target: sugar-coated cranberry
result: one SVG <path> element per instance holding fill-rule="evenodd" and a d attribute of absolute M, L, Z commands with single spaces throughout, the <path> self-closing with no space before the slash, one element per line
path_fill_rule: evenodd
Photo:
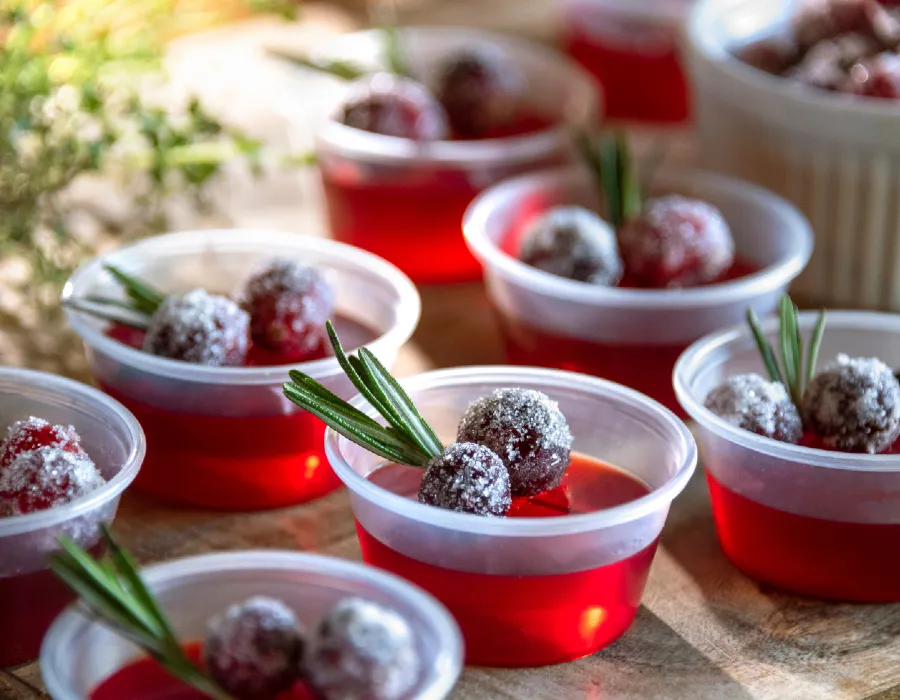
<path fill-rule="evenodd" d="M 508 470 L 512 496 L 533 496 L 558 486 L 570 462 L 570 450 L 573 440 L 568 424 L 557 403 L 541 392 L 522 388 L 497 389 L 489 396 L 477 400 L 468 407 L 458 427 L 457 441 L 484 445 L 499 457 Z"/>
<path fill-rule="evenodd" d="M 757 374 L 751 373 L 733 376 L 711 391 L 706 398 L 705 406 L 714 413 L 739 428 L 780 441 L 798 445 L 803 436 L 803 425 L 799 411 L 790 398 L 784 386 L 779 382 L 769 381 Z"/>
<path fill-rule="evenodd" d="M 90 458 L 83 452 L 72 452 L 56 446 L 43 446 L 33 450 L 20 453 L 0 472 L 0 515 L 22 515 L 63 505 L 89 494 L 102 486 L 105 480 Z"/>
<path fill-rule="evenodd" d="M 449 445 L 442 454 L 430 461 L 420 485 L 418 499 L 421 503 L 455 511 L 495 517 L 506 516 L 511 504 L 510 478 L 507 470 L 500 458 L 487 447 L 469 442 L 459 442 Z"/>
<path fill-rule="evenodd" d="M 15 422 L 8 429 L 6 438 L 0 445 L 0 470 L 7 466 L 20 454 L 43 447 L 55 447 L 74 454 L 85 454 L 80 442 L 80 438 L 73 426 L 52 425 L 42 418 L 30 417 L 29 419 Z"/>
<path fill-rule="evenodd" d="M 426 87 L 414 81 L 387 73 L 380 73 L 357 82 L 339 113 L 339 121 L 348 126 L 373 133 L 422 141 L 435 141 L 447 138 L 449 130 L 446 114 L 439 103 Z"/>
<path fill-rule="evenodd" d="M 850 70 L 848 79 L 841 87 L 842 91 L 864 96 L 895 100 L 900 98 L 900 55 L 893 53 L 883 53 L 873 58 L 855 65 Z"/>
<path fill-rule="evenodd" d="M 341 600 L 322 618 L 310 643 L 310 650 L 306 662 L 307 681 L 324 700 L 398 700 L 406 696 L 417 680 L 421 665 L 412 631 L 405 619 L 396 612 L 380 604 L 359 598 L 352 597 Z"/>
<path fill-rule="evenodd" d="M 508 55 L 497 47 L 489 45 L 479 45 L 460 52 L 447 60 L 439 77 L 435 92 L 448 117 L 452 131 L 463 138 L 478 138 L 514 119 L 524 87 L 524 81 L 520 72 Z"/>
<path fill-rule="evenodd" d="M 900 384 L 891 369 L 877 358 L 853 358 L 841 353 L 811 380 L 804 393 L 802 411 L 805 426 L 820 435 L 827 447 L 848 452 L 864 452 L 873 454 L 885 451 L 900 437 Z"/>
<path fill-rule="evenodd" d="M 169 295 L 153 315 L 144 340 L 143 351 L 156 355 L 207 366 L 235 366 L 243 364 L 246 357 L 249 343 L 249 315 L 228 298 L 197 289 L 182 295 Z"/>
<path fill-rule="evenodd" d="M 302 358 L 321 348 L 324 332 L 324 325 L 334 309 L 334 293 L 332 287 L 318 270 L 293 260 L 277 259 L 249 278 L 242 291 L 242 306 L 250 315 L 251 340 L 258 345 L 284 356 Z"/>
<path fill-rule="evenodd" d="M 294 613 L 282 601 L 262 596 L 257 596 L 230 607 L 222 614 L 211 620 L 203 649 L 205 664 L 212 676 L 220 686 L 240 700 L 268 700 L 294 684 L 301 677 L 303 656 L 307 647 L 303 630 Z"/>
<path fill-rule="evenodd" d="M 520 258 L 523 262 L 543 271 L 563 277 L 602 286 L 615 286 L 622 277 L 623 267 L 613 229 L 595 213 L 582 207 L 572 206 L 562 206 L 550 209 L 530 226 L 522 240 Z"/>
<path fill-rule="evenodd" d="M 808 51 L 812 46 L 850 34 L 861 36 L 874 41 L 885 48 L 895 46 L 900 39 L 900 21 L 876 0 L 828 0 L 824 2 L 808 3 L 797 17 L 795 24 L 795 36 L 801 51 Z"/>
<path fill-rule="evenodd" d="M 640 286 L 655 288 L 671 288 L 686 287 L 713 281 L 730 267 L 734 259 L 734 244 L 729 227 L 719 210 L 708 203 L 675 195 L 648 200 L 642 214 L 631 221 L 625 223 L 619 233 L 619 246 L 628 275 Z"/>

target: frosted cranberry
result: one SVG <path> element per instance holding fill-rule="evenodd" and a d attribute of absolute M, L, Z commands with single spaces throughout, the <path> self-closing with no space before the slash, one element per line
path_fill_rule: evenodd
<path fill-rule="evenodd" d="M 487 447 L 469 442 L 458 442 L 448 446 L 442 454 L 430 461 L 420 485 L 418 499 L 421 503 L 455 511 L 495 517 L 506 516 L 511 504 L 510 480 L 508 471 L 499 457 Z"/>
<path fill-rule="evenodd" d="M 900 22 L 876 0 L 827 0 L 823 2 L 808 4 L 795 20 L 795 35 L 800 48 L 803 53 L 816 44 L 848 34 L 856 34 L 873 40 L 887 49 L 900 41 Z"/>
<path fill-rule="evenodd" d="M 712 282 L 730 267 L 734 259 L 734 245 L 730 230 L 720 211 L 708 203 L 674 195 L 648 200 L 642 214 L 624 225 L 619 233 L 619 246 L 628 275 L 640 286 L 655 288 L 677 288 Z"/>
<path fill-rule="evenodd" d="M 570 462 L 570 450 L 573 440 L 568 424 L 557 403 L 541 392 L 518 388 L 497 389 L 489 396 L 477 400 L 468 407 L 458 427 L 457 441 L 485 445 L 501 459 L 509 474 L 510 489 L 513 496 L 533 496 L 557 487 Z"/>
<path fill-rule="evenodd" d="M 357 83 L 342 108 L 339 119 L 345 125 L 373 133 L 422 141 L 434 141 L 447 138 L 449 131 L 444 110 L 426 87 L 414 81 L 394 75 L 384 73 L 374 75 Z"/>
<path fill-rule="evenodd" d="M 306 666 L 307 680 L 324 700 L 398 700 L 405 697 L 417 680 L 421 665 L 412 631 L 402 616 L 385 606 L 359 598 L 345 598 L 335 605 L 321 620 L 311 641 Z"/>
<path fill-rule="evenodd" d="M 778 382 L 769 381 L 757 374 L 752 373 L 733 376 L 711 391 L 705 400 L 705 407 L 735 426 L 762 436 L 793 444 L 799 444 L 803 436 L 803 426 L 798 409 L 792 402 L 784 386 Z"/>
<path fill-rule="evenodd" d="M 515 118 L 524 84 L 521 74 L 506 53 L 493 46 L 478 46 L 451 57 L 446 63 L 439 77 L 436 94 L 448 117 L 452 130 L 458 135 L 465 138 L 480 138 L 491 130 L 507 124 Z"/>
<path fill-rule="evenodd" d="M 848 452 L 863 452 L 873 454 L 885 451 L 900 437 L 900 384 L 890 368 L 877 358 L 851 358 L 842 353 L 811 381 L 804 392 L 802 410 L 805 425 L 819 435 L 827 447 Z"/>
<path fill-rule="evenodd" d="M 22 515 L 63 505 L 89 494 L 102 486 L 105 480 L 89 457 L 83 452 L 75 453 L 55 446 L 43 446 L 34 450 L 19 453 L 6 468 L 0 471 L 0 515 Z"/>
<path fill-rule="evenodd" d="M 259 595 L 233 606 L 211 621 L 203 648 L 205 664 L 213 678 L 228 692 L 241 700 L 267 700 L 293 685 L 301 677 L 303 656 L 306 646 L 303 630 L 294 613 L 283 602 Z"/>
<path fill-rule="evenodd" d="M 14 422 L 8 429 L 6 438 L 0 445 L 0 470 L 7 466 L 20 454 L 43 447 L 55 447 L 74 454 L 84 454 L 79 437 L 72 426 L 52 425 L 45 420 L 31 416 L 28 420 Z"/>
<path fill-rule="evenodd" d="M 895 100 L 900 98 L 900 55 L 892 53 L 883 53 L 867 61 L 856 64 L 851 69 L 846 83 L 841 87 L 842 91 L 863 96 Z"/>
<path fill-rule="evenodd" d="M 203 290 L 197 289 L 182 295 L 170 295 L 154 313 L 144 339 L 143 350 L 155 355 L 208 366 L 235 366 L 243 364 L 247 354 L 249 342 L 249 315 L 227 297 L 209 294 Z"/>
<path fill-rule="evenodd" d="M 596 214 L 582 207 L 567 206 L 550 209 L 530 227 L 523 238 L 519 256 L 522 261 L 540 270 L 566 278 L 602 286 L 615 286 L 621 279 L 623 268 L 616 241 L 615 234 L 611 227 Z"/>

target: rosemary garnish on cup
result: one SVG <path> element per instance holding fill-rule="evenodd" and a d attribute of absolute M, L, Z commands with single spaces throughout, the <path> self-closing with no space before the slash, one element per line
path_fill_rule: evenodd
<path fill-rule="evenodd" d="M 93 295 L 87 295 L 79 298 L 67 297 L 62 300 L 63 306 L 102 319 L 146 331 L 153 315 L 165 299 L 166 295 L 144 282 L 112 265 L 105 264 L 104 269 L 111 274 L 122 287 L 126 296 L 125 300 Z"/>

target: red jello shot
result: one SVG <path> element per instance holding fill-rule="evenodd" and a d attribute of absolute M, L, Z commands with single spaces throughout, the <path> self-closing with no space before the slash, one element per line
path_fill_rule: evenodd
<path fill-rule="evenodd" d="M 171 623 L 176 637 L 185 644 L 190 655 L 198 658 L 209 620 L 233 605 L 260 596 L 282 601 L 306 631 L 313 630 L 327 610 L 343 599 L 353 596 L 385 606 L 404 619 L 412 633 L 418 658 L 418 676 L 403 700 L 442 700 L 450 694 L 461 672 L 463 651 L 459 630 L 446 610 L 428 594 L 391 575 L 354 563 L 316 554 L 276 551 L 238 552 L 198 556 L 149 567 L 140 573 Z M 181 684 L 114 632 L 72 606 L 55 621 L 41 648 L 41 670 L 46 689 L 55 700 L 201 700 L 206 696 Z M 315 700 L 311 691 L 296 687 L 278 696 L 279 700 Z"/>
<path fill-rule="evenodd" d="M 563 278 L 525 264 L 517 258 L 522 236 L 539 216 L 556 205 L 580 205 L 597 211 L 598 195 L 593 176 L 578 167 L 530 174 L 502 183 L 480 195 L 468 209 L 463 227 L 468 245 L 484 266 L 487 293 L 499 320 L 508 361 L 516 365 L 544 366 L 591 374 L 632 387 L 680 414 L 671 383 L 671 372 L 680 353 L 691 343 L 714 330 L 743 321 L 748 306 L 762 316 L 771 312 L 792 279 L 805 267 L 812 251 L 812 236 L 806 219 L 786 201 L 748 183 L 708 173 L 680 171 L 657 172 L 649 195 L 678 194 L 707 201 L 721 211 L 734 237 L 735 262 L 720 281 L 702 286 L 679 289 L 649 289 L 601 286 Z"/>
<path fill-rule="evenodd" d="M 416 27 L 403 29 L 400 37 L 417 78 L 425 82 L 440 69 L 441 63 L 459 51 L 483 45 L 503 51 L 525 82 L 516 117 L 502 131 L 477 139 L 424 142 L 372 133 L 344 125 L 332 117 L 327 119 L 316 135 L 316 149 L 332 237 L 375 253 L 400 267 L 415 283 L 448 283 L 480 280 L 482 270 L 465 246 L 459 229 L 464 211 L 475 195 L 490 185 L 510 176 L 570 160 L 573 131 L 589 126 L 597 118 L 597 94 L 589 76 L 565 56 L 553 50 L 510 37 L 461 28 Z M 321 57 L 344 60 L 370 69 L 379 67 L 385 39 L 381 31 L 367 31 L 343 36 L 323 50 Z"/>
<path fill-rule="evenodd" d="M 266 364 L 267 356 L 257 357 L 260 366 L 212 367 L 152 355 L 129 345 L 127 336 L 103 321 L 67 308 L 68 320 L 83 340 L 97 385 L 131 409 L 147 434 L 147 460 L 134 488 L 170 502 L 221 510 L 252 510 L 287 506 L 320 497 L 341 485 L 324 458 L 322 447 L 324 429 L 319 421 L 284 398 L 279 390 L 290 369 L 299 368 L 345 398 L 355 393 L 333 356 L 296 364 Z M 394 266 L 365 251 L 317 237 L 262 230 L 211 230 L 168 234 L 142 241 L 91 261 L 77 270 L 64 289 L 64 300 L 93 296 L 122 298 L 121 286 L 102 267 L 110 263 L 166 292 L 181 292 L 200 287 L 214 293 L 230 293 L 248 276 L 275 257 L 295 260 L 319 269 L 335 291 L 334 323 L 351 346 L 366 345 L 389 366 L 418 323 L 420 302 L 414 285 Z"/>
<path fill-rule="evenodd" d="M 136 476 L 143 460 L 145 448 L 144 436 L 137 421 L 123 406 L 97 390 L 80 383 L 45 373 L 0 367 L 0 425 L 5 426 L 32 417 L 41 418 L 52 425 L 73 426 L 80 439 L 80 444 L 106 482 L 85 495 L 52 508 L 6 517 L 0 513 L 0 669 L 37 658 L 43 636 L 53 620 L 74 597 L 47 567 L 47 557 L 58 550 L 58 537 L 67 535 L 85 549 L 97 548 L 101 537 L 99 525 L 114 519 L 121 494 Z"/>
<path fill-rule="evenodd" d="M 726 377 L 747 372 L 765 373 L 756 343 L 746 326 L 717 332 L 694 343 L 679 360 L 674 373 L 675 388 L 682 405 L 699 426 L 698 440 L 708 481 L 716 527 L 723 550 L 736 567 L 755 580 L 801 594 L 835 600 L 876 603 L 900 601 L 900 560 L 895 556 L 900 538 L 900 456 L 895 448 L 879 455 L 843 453 L 777 442 L 733 426 L 703 406 L 708 393 Z M 893 368 L 900 364 L 900 320 L 896 315 L 852 312 L 829 312 L 819 358 L 820 367 L 840 353 L 880 358 Z M 800 314 L 800 326 L 807 339 L 816 320 L 816 313 Z M 762 325 L 770 344 L 779 342 L 776 318 Z"/>
<path fill-rule="evenodd" d="M 447 445 L 456 437 L 457 423 L 471 402 L 500 388 L 513 387 L 541 391 L 557 402 L 574 436 L 573 459 L 559 488 L 530 499 L 514 499 L 509 517 L 497 518 L 451 511 L 417 502 L 416 496 L 424 471 L 416 468 L 384 464 L 384 460 L 328 430 L 325 449 L 337 475 L 348 485 L 364 562 L 402 576 L 435 596 L 452 612 L 465 638 L 467 664 L 506 667 L 540 666 L 573 660 L 596 652 L 619 638 L 633 622 L 670 503 L 682 491 L 696 465 L 696 449 L 689 431 L 677 417 L 653 401 L 624 387 L 583 375 L 543 369 L 504 367 L 474 367 L 428 372 L 402 382 L 418 409 Z M 357 397 L 355 406 L 372 411 Z"/>

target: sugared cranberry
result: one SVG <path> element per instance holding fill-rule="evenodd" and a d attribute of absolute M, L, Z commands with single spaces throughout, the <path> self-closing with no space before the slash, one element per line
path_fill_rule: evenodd
<path fill-rule="evenodd" d="M 55 446 L 43 446 L 31 451 L 19 453 L 6 468 L 0 471 L 0 515 L 22 515 L 63 505 L 89 494 L 103 485 L 105 480 L 89 457 L 83 452 L 75 453 Z"/>
<path fill-rule="evenodd" d="M 6 438 L 0 445 L 0 470 L 9 465 L 20 454 L 43 447 L 55 447 L 74 454 L 84 454 L 79 437 L 72 426 L 52 425 L 42 418 L 30 417 L 29 419 L 13 423 L 8 429 Z"/>
<path fill-rule="evenodd" d="M 626 269 L 637 285 L 654 288 L 671 288 L 686 287 L 713 281 L 730 267 L 734 259 L 734 245 L 730 230 L 720 211 L 708 203 L 675 195 L 648 200 L 641 216 L 625 223 L 619 234 L 619 246 Z"/>
<path fill-rule="evenodd" d="M 803 436 L 803 426 L 799 411 L 792 401 L 783 385 L 779 382 L 768 381 L 758 374 L 750 373 L 733 376 L 711 391 L 706 398 L 705 406 L 714 413 L 737 427 L 765 437 L 793 444 L 799 444 Z"/>
<path fill-rule="evenodd" d="M 295 683 L 301 677 L 303 656 L 306 646 L 303 631 L 294 613 L 283 602 L 270 598 L 259 596 L 233 606 L 211 621 L 204 646 L 204 663 L 217 683 L 228 692 L 241 700 L 268 700 Z"/>
<path fill-rule="evenodd" d="M 324 326 L 334 307 L 334 292 L 330 285 L 318 270 L 293 260 L 280 259 L 274 261 L 251 277 L 245 285 L 242 294 L 242 306 L 250 315 L 250 326 L 251 338 L 254 343 L 280 355 L 288 357 L 302 358 L 316 351 L 323 344 Z"/>
<path fill-rule="evenodd" d="M 418 499 L 421 503 L 459 512 L 498 517 L 506 515 L 511 505 L 510 480 L 509 473 L 500 458 L 487 447 L 469 442 L 458 442 L 448 446 L 442 454 L 430 461 L 419 488 Z"/>
<path fill-rule="evenodd" d="M 876 358 L 853 358 L 841 354 L 812 379 L 804 392 L 802 410 L 805 425 L 822 437 L 825 446 L 847 452 L 864 452 L 873 454 L 888 450 L 900 435 L 900 384 L 889 367 Z"/>
<path fill-rule="evenodd" d="M 843 35 L 854 34 L 874 41 L 885 48 L 895 46 L 900 39 L 900 22 L 876 0 L 827 0 L 824 2 L 808 3 L 795 21 L 795 36 L 801 51 L 807 51 L 813 46 L 825 41 L 837 38 Z"/>
<path fill-rule="evenodd" d="M 489 396 L 477 400 L 468 407 L 458 427 L 457 441 L 485 445 L 501 459 L 509 474 L 510 489 L 513 496 L 535 496 L 558 486 L 570 462 L 570 450 L 573 440 L 568 424 L 557 403 L 539 391 L 517 388 L 497 389 Z"/>
<path fill-rule="evenodd" d="M 144 339 L 143 350 L 155 355 L 208 366 L 235 366 L 243 364 L 247 353 L 249 341 L 249 315 L 232 301 L 222 296 L 208 294 L 205 290 L 197 289 L 182 295 L 169 295 L 153 315 Z"/>
<path fill-rule="evenodd" d="M 505 52 L 493 46 L 477 46 L 450 57 L 439 77 L 436 94 L 448 117 L 452 130 L 462 138 L 478 138 L 510 121 L 515 117 L 524 85 L 522 77 L 516 66 Z"/>
<path fill-rule="evenodd" d="M 435 141 L 447 138 L 449 131 L 446 115 L 442 107 L 426 87 L 414 81 L 387 73 L 379 73 L 357 83 L 343 107 L 338 120 L 351 127 L 378 134 L 422 141 Z"/>
<path fill-rule="evenodd" d="M 311 642 L 306 664 L 307 680 L 324 700 L 398 700 L 405 697 L 418 678 L 420 663 L 412 631 L 406 621 L 397 613 L 377 603 L 357 598 L 345 598 L 335 605 L 321 620 Z"/>
<path fill-rule="evenodd" d="M 900 55 L 893 53 L 883 53 L 870 60 L 855 64 L 850 70 L 848 79 L 841 87 L 842 91 L 864 96 L 895 100 L 900 98 Z"/>
<path fill-rule="evenodd" d="M 578 206 L 554 207 L 540 217 L 528 230 L 523 238 L 519 257 L 523 262 L 543 271 L 563 277 L 602 286 L 615 286 L 621 278 L 623 269 L 613 229 L 594 212 Z"/>

